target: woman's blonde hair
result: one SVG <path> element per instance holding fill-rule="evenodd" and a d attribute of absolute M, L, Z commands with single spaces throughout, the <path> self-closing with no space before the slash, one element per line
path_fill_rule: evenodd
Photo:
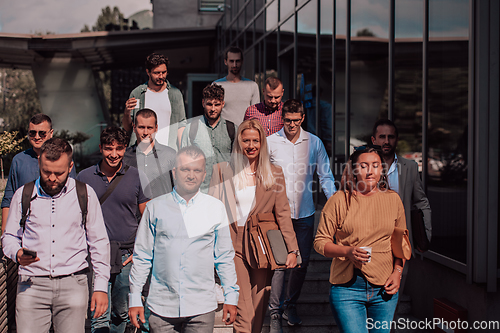
<path fill-rule="evenodd" d="M 244 188 L 246 184 L 247 177 L 244 171 L 245 166 L 248 164 L 248 158 L 243 154 L 242 143 L 242 133 L 248 129 L 253 129 L 259 132 L 260 142 L 260 150 L 257 163 L 256 174 L 256 181 L 261 183 L 265 188 L 267 190 L 275 184 L 275 178 L 272 172 L 270 160 L 267 145 L 266 134 L 260 122 L 256 119 L 249 120 L 245 120 L 239 125 L 235 143 L 233 148 L 233 152 L 231 160 L 231 165 L 234 171 L 234 179 L 233 179 L 236 190 L 240 190 Z"/>

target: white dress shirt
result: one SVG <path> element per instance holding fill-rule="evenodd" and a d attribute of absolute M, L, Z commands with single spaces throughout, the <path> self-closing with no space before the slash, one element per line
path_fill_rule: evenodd
<path fill-rule="evenodd" d="M 387 172 L 387 176 L 389 188 L 399 194 L 399 177 L 398 158 L 396 154 L 395 153 L 395 158 L 388 171 Z"/>
<path fill-rule="evenodd" d="M 73 274 L 89 266 L 86 259 L 89 249 L 92 264 L 95 275 L 94 290 L 107 292 L 110 273 L 110 257 L 109 242 L 99 201 L 93 189 L 87 185 L 88 201 L 88 212 L 86 226 L 86 233 L 82 221 L 82 217 L 76 191 L 75 179 L 68 178 L 66 184 L 59 193 L 51 197 L 44 192 L 40 185 L 40 177 L 36 181 L 33 193 L 37 197 L 29 203 L 31 211 L 26 221 L 24 233 L 20 223 L 22 215 L 22 193 L 24 186 L 18 189 L 12 198 L 5 232 L 2 236 L 2 242 L 5 255 L 17 262 L 17 252 L 22 247 L 36 251 L 40 261 L 24 266 L 19 266 L 19 274 L 29 276 L 57 276 Z"/>
<path fill-rule="evenodd" d="M 279 131 L 267 137 L 268 144 L 271 162 L 282 167 L 285 178 L 287 196 L 290 206 L 292 219 L 304 218 L 315 214 L 315 207 L 312 194 L 313 192 L 313 177 L 315 170 L 318 174 L 320 183 L 327 198 L 329 198 L 336 190 L 334 178 L 330 168 L 329 159 L 325 147 L 318 137 L 300 128 L 299 138 L 293 143 L 287 139 L 283 128 Z"/>
<path fill-rule="evenodd" d="M 207 313 L 218 308 L 215 291 L 214 265 L 220 278 L 224 293 L 226 304 L 237 305 L 238 299 L 238 288 L 234 260 L 234 251 L 230 234 L 226 210 L 223 203 L 214 197 L 199 192 L 187 202 L 174 189 L 173 192 L 158 197 L 148 202 L 138 229 L 135 244 L 132 266 L 129 279 L 130 283 L 129 306 L 134 307 L 142 306 L 141 292 L 151 270 L 150 292 L 146 302 L 151 311 L 163 317 L 187 317 Z"/>

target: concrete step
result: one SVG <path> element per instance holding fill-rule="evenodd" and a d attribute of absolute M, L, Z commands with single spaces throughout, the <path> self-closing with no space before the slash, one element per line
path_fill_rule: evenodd
<path fill-rule="evenodd" d="M 297 325 L 292 327 L 287 325 L 285 320 L 282 321 L 283 327 L 283 332 L 286 333 L 290 332 L 305 333 L 335 333 L 339 332 L 332 314 L 328 316 L 307 316 L 301 317 L 302 321 L 303 321 L 301 325 Z M 269 331 L 270 318 L 266 316 L 263 327 L 262 333 L 268 333 Z"/>

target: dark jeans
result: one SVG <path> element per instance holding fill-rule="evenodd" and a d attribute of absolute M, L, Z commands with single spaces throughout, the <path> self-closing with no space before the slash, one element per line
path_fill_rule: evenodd
<path fill-rule="evenodd" d="M 359 270 L 355 269 L 355 274 L 352 280 L 346 284 L 338 285 L 332 285 L 330 292 L 330 303 L 335 320 L 341 333 L 376 333 L 390 333 L 391 322 L 394 316 L 399 294 L 390 295 L 386 293 L 383 286 L 375 286 L 368 283 L 366 279 Z"/>
<path fill-rule="evenodd" d="M 269 309 L 271 314 L 280 313 L 283 302 L 284 301 L 285 307 L 290 307 L 295 306 L 300 295 L 307 271 L 307 269 L 313 244 L 314 220 L 314 214 L 308 217 L 297 219 L 292 219 L 293 225 L 302 259 L 301 267 L 289 270 L 289 281 L 285 292 L 285 276 L 286 270 L 282 269 L 275 270 L 272 281 L 271 288 L 271 293 L 269 303 Z"/>

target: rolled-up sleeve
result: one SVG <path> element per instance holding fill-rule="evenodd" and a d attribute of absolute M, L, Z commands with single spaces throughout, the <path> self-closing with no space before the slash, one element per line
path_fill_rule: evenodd
<path fill-rule="evenodd" d="M 9 200 L 10 208 L 6 224 L 6 228 L 4 233 L 1 238 L 4 255 L 16 262 L 17 262 L 17 253 L 21 247 L 23 231 L 21 227 L 19 222 L 21 218 L 22 214 L 21 207 L 21 202 L 22 192 L 24 187 L 21 187 L 12 197 L 11 202 Z"/>

